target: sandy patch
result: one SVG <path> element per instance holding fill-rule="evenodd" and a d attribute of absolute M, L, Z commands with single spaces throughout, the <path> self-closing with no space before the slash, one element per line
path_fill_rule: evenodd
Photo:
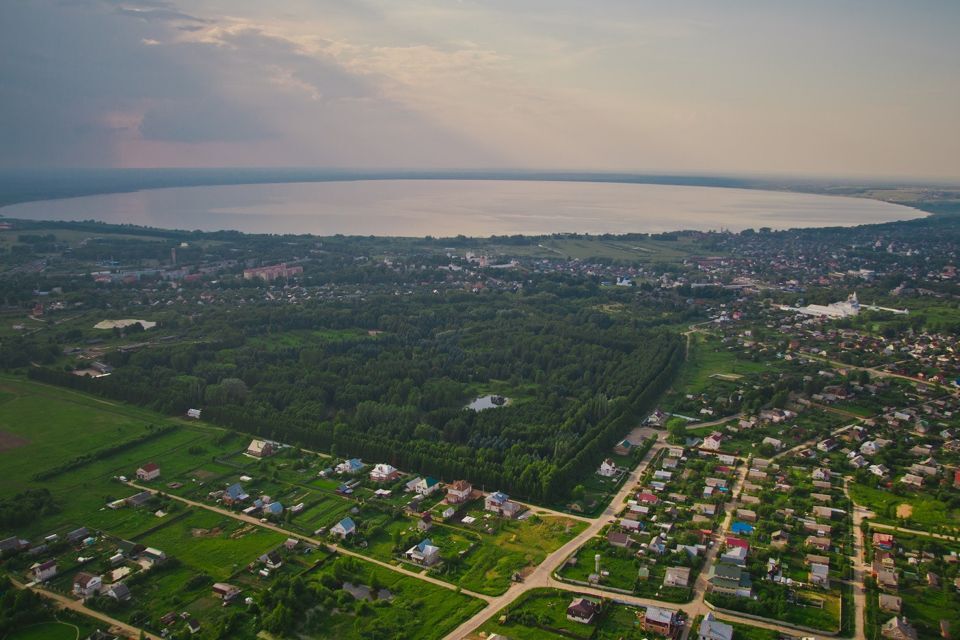
<path fill-rule="evenodd" d="M 913 512 L 913 508 L 910 504 L 902 503 L 897 506 L 896 513 L 896 517 L 905 519 L 911 517 Z"/>
<path fill-rule="evenodd" d="M 28 439 L 6 432 L 0 431 L 0 452 L 12 450 L 26 445 L 30 443 Z"/>
<path fill-rule="evenodd" d="M 218 536 L 223 530 L 219 527 L 215 527 L 211 529 L 195 528 L 194 527 L 191 531 L 193 537 L 209 537 Z"/>
<path fill-rule="evenodd" d="M 157 323 L 149 321 L 136 319 L 123 319 L 121 320 L 103 320 L 94 325 L 94 328 L 99 329 L 125 328 L 138 323 L 142 325 L 145 330 L 155 327 Z"/>

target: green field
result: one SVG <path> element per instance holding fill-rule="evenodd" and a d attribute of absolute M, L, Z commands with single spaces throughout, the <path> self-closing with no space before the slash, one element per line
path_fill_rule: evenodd
<path fill-rule="evenodd" d="M 200 637 L 216 637 L 217 629 L 231 623 L 231 638 L 253 638 L 258 627 L 244 607 L 225 607 L 210 592 L 210 584 L 217 580 L 237 583 L 246 595 L 258 600 L 276 581 L 303 575 L 317 580 L 328 572 L 330 555 L 319 549 L 312 553 L 283 551 L 284 564 L 266 579 L 247 569 L 260 555 L 278 547 L 288 536 L 160 495 L 142 508 L 106 508 L 106 503 L 139 491 L 115 480 L 118 475 L 133 476 L 137 467 L 150 460 L 159 463 L 162 476 L 152 485 L 165 492 L 170 481 L 184 484 L 170 492 L 206 502 L 208 491 L 249 472 L 255 479 L 245 484 L 253 492 L 268 492 L 288 504 L 298 497 L 311 506 L 301 517 L 291 519 L 291 530 L 304 530 L 321 521 L 327 527 L 357 503 L 299 483 L 314 481 L 315 468 L 328 462 L 306 453 L 310 472 L 289 468 L 302 457 L 293 449 L 262 462 L 235 455 L 248 438 L 223 436 L 225 431 L 199 423 L 166 418 L 154 413 L 4 376 L 0 381 L 0 423 L 11 447 L 0 453 L 0 464 L 15 471 L 0 477 L 0 488 L 8 497 L 39 486 L 50 490 L 55 509 L 18 525 L 3 526 L 0 535 L 16 534 L 35 541 L 39 536 L 85 526 L 103 534 L 87 551 L 95 571 L 106 571 L 106 560 L 122 538 L 161 549 L 172 561 L 146 572 L 135 566 L 127 581 L 134 598 L 124 606 L 100 599 L 91 604 L 122 620 L 160 632 L 159 617 L 167 613 L 185 611 L 201 620 L 205 630 Z M 348 593 L 337 590 L 339 600 L 325 614 L 324 628 L 310 631 L 314 637 L 362 639 L 388 628 L 399 638 L 440 638 L 482 607 L 482 601 L 358 560 L 359 574 L 392 591 L 392 601 L 351 608 Z M 77 564 L 75 549 L 67 545 L 50 550 L 62 570 L 50 587 L 67 593 Z M 558 545 L 556 535 L 530 523 L 503 544 L 536 550 L 543 540 Z M 114 453 L 106 448 L 148 432 L 148 425 L 175 425 L 173 429 Z M 58 638 L 61 630 L 77 634 L 68 626 L 49 625 L 20 633 L 13 638 Z M 11 572 L 21 576 L 32 560 L 19 555 L 6 564 Z M 33 475 L 73 462 L 72 466 L 39 482 Z M 450 532 L 465 541 L 480 534 Z M 77 462 L 76 457 L 93 451 L 105 452 Z M 400 523 L 406 527 L 415 521 L 404 516 Z M 500 537 L 489 548 L 499 551 Z M 158 508 L 168 514 L 162 518 L 154 514 Z M 185 623 L 178 621 L 173 629 L 180 631 Z"/>
<path fill-rule="evenodd" d="M 741 375 L 763 371 L 767 368 L 767 364 L 754 362 L 740 358 L 737 353 L 722 346 L 716 338 L 702 333 L 693 333 L 690 338 L 690 347 L 687 359 L 679 375 L 672 388 L 675 393 L 694 394 L 703 392 L 719 379 L 714 376 Z"/>
<path fill-rule="evenodd" d="M 642 609 L 606 602 L 602 611 L 590 625 L 566 619 L 566 610 L 572 599 L 579 596 L 573 592 L 542 588 L 532 590 L 522 595 L 505 610 L 503 617 L 486 623 L 480 628 L 487 633 L 499 633 L 513 640 L 552 640 L 565 638 L 575 640 L 640 640 L 661 637 L 641 628 L 638 616 L 643 614 Z"/>
<path fill-rule="evenodd" d="M 71 624 L 56 622 L 44 622 L 36 624 L 30 626 L 6 636 L 5 640 L 77 640 L 80 638 L 78 628 Z"/>
<path fill-rule="evenodd" d="M 960 523 L 960 511 L 950 509 L 948 505 L 932 497 L 920 495 L 899 496 L 889 491 L 853 482 L 849 487 L 851 496 L 854 502 L 871 510 L 876 514 L 875 520 L 882 523 L 899 524 L 905 527 L 923 530 L 938 530 L 944 527 L 957 527 Z M 905 503 L 912 507 L 912 512 L 909 517 L 901 519 L 897 517 L 897 506 Z"/>
<path fill-rule="evenodd" d="M 186 517 L 179 519 L 144 536 L 138 537 L 135 541 L 148 546 L 155 547 L 191 566 L 218 579 L 225 579 L 244 566 L 282 543 L 286 538 L 280 534 L 257 527 L 239 522 L 231 518 L 207 511 L 195 510 Z"/>

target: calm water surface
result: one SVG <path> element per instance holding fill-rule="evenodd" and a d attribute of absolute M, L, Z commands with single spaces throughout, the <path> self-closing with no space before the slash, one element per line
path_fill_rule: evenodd
<path fill-rule="evenodd" d="M 128 223 L 165 228 L 212 230 L 230 229 L 256 233 L 297 233 L 396 236 L 478 236 L 569 232 L 592 233 L 658 232 L 685 229 L 703 230 L 845 226 L 910 219 L 927 215 L 917 210 L 873 200 L 758 190 L 664 185 L 566 182 L 453 180 L 379 180 L 363 181 L 213 186 L 160 189 L 17 204 L 0 209 L 0 215 L 25 219 L 80 220 L 93 219 L 111 223 Z"/>

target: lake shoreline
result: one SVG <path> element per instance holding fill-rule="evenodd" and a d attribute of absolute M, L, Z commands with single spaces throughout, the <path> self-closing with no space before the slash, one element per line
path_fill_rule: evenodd
<path fill-rule="evenodd" d="M 97 220 L 111 224 L 125 223 L 165 229 L 232 230 L 248 233 L 375 236 L 382 237 L 485 237 L 509 235 L 539 236 L 560 233 L 598 235 L 756 229 L 766 227 L 773 229 L 844 227 L 919 219 L 930 214 L 917 208 L 872 198 L 729 186 L 601 181 L 566 180 L 422 179 L 388 177 L 341 180 L 168 187 L 24 202 L 0 207 L 0 215 L 28 220 L 63 221 Z"/>

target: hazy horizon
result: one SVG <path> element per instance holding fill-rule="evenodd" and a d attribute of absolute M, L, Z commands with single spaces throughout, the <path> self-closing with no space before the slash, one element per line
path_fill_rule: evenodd
<path fill-rule="evenodd" d="M 932 1 L 777 4 L 748 0 L 720 4 L 701 0 L 680 5 L 628 0 L 580 1 L 426 0 L 392 3 L 385 0 L 284 0 L 266 5 L 248 0 L 34 0 L 0 5 L 0 167 L 278 167 L 369 170 L 434 169 L 660 173 L 703 175 L 956 182 L 960 175 L 960 80 L 958 76 L 960 4 Z"/>

